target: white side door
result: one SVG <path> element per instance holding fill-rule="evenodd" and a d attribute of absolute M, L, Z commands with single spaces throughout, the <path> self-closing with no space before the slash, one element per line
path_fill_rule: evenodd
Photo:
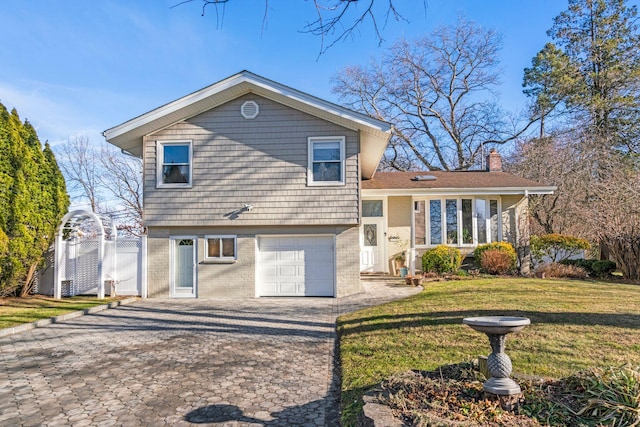
<path fill-rule="evenodd" d="M 170 237 L 170 245 L 171 243 L 170 252 L 171 261 L 170 270 L 170 293 L 171 297 L 196 297 L 196 271 L 197 249 L 197 238 L 194 236 L 183 237 Z"/>

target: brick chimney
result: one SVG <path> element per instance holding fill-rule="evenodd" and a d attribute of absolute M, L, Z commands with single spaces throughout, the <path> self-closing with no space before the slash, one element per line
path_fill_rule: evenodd
<path fill-rule="evenodd" d="M 486 159 L 486 170 L 490 172 L 502 172 L 502 162 L 501 155 L 497 152 L 495 148 L 492 148 L 489 154 Z"/>

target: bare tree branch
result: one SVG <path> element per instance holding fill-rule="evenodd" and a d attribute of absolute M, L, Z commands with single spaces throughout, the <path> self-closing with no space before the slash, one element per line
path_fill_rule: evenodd
<path fill-rule="evenodd" d="M 467 170 L 479 164 L 484 145 L 505 145 L 528 133 L 536 117 L 517 127 L 497 105 L 495 94 L 499 82 L 498 53 L 501 47 L 501 38 L 497 33 L 460 18 L 457 25 L 439 28 L 430 34 L 411 41 L 401 40 L 395 43 L 380 60 L 366 67 L 347 67 L 334 80 L 334 91 L 346 106 L 393 123 L 395 128 L 391 148 L 385 156 L 382 167 L 404 165 L 411 169 L 448 170 Z M 400 163 L 399 156 L 404 153 L 392 144 L 405 145 L 408 157 Z"/>
<path fill-rule="evenodd" d="M 316 19 L 306 24 L 301 32 L 319 36 L 321 41 L 320 43 L 319 56 L 339 42 L 354 37 L 359 28 L 367 22 L 371 24 L 377 41 L 380 46 L 384 41 L 383 35 L 384 29 L 390 19 L 401 22 L 409 22 L 399 11 L 393 0 L 313 0 L 312 4 L 315 9 Z M 217 27 L 221 26 L 222 21 L 218 7 L 222 5 L 222 15 L 224 16 L 225 7 L 231 0 L 183 0 L 176 4 L 172 8 L 193 2 L 200 1 L 202 6 L 201 13 L 203 17 L 208 7 L 212 6 L 216 9 Z M 265 0 L 265 10 L 262 27 L 263 32 L 266 28 L 269 5 L 269 0 Z M 423 6 L 426 12 L 427 1 L 423 0 Z M 378 7 L 382 2 L 383 6 Z"/>
<path fill-rule="evenodd" d="M 98 159 L 95 147 L 91 143 L 88 137 L 84 136 L 75 136 L 62 145 L 60 150 L 62 155 L 60 162 L 60 167 L 65 178 L 73 199 L 85 201 L 89 203 L 92 212 L 99 212 L 103 200 L 102 193 L 103 188 L 100 175 L 100 171 L 96 164 Z"/>

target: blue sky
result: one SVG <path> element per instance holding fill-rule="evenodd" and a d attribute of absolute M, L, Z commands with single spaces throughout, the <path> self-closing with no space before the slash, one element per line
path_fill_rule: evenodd
<path fill-rule="evenodd" d="M 265 0 L 231 0 L 224 10 L 223 17 L 211 6 L 203 18 L 199 0 L 173 8 L 180 0 L 38 0 L 16 1 L 5 0 L 0 11 L 0 102 L 10 109 L 15 107 L 23 119 L 28 118 L 37 129 L 41 140 L 57 144 L 74 135 L 86 135 L 93 141 L 103 140 L 102 131 L 245 69 L 324 99 L 337 102 L 331 91 L 331 77 L 346 66 L 366 63 L 373 56 L 378 56 L 399 37 L 411 38 L 429 32 L 437 26 L 454 23 L 459 14 L 501 33 L 504 39 L 501 61 L 503 85 L 500 89 L 503 107 L 515 112 L 525 107 L 525 98 L 521 93 L 522 71 L 548 39 L 546 33 L 556 15 L 567 7 L 565 0 L 428 0 L 426 10 L 420 0 L 395 0 L 398 10 L 410 19 L 410 23 L 389 21 L 384 31 L 385 42 L 379 47 L 368 22 L 353 39 L 338 43 L 318 58 L 320 40 L 315 36 L 303 33 L 304 24 L 314 19 L 313 3 L 307 0 L 270 0 L 266 26 L 263 30 Z"/>

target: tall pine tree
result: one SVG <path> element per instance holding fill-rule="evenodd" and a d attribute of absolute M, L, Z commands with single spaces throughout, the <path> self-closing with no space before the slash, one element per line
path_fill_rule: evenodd
<path fill-rule="evenodd" d="M 35 130 L 29 122 L 22 123 L 16 110 L 8 113 L 5 107 L 0 105 L 0 229 L 6 238 L 0 233 L 0 294 L 9 294 L 19 291 L 23 296 L 30 291 L 36 270 L 43 260 L 45 253 L 54 241 L 56 227 L 68 208 L 69 201 L 63 179 L 52 152 L 48 146 L 43 149 Z M 2 252 L 3 240 L 6 244 L 6 249 Z"/>
<path fill-rule="evenodd" d="M 545 218 L 547 231 L 565 233 L 569 231 L 598 242 L 603 254 L 614 260 L 625 278 L 640 281 L 640 120 L 640 38 L 638 8 L 625 0 L 569 0 L 569 8 L 554 19 L 554 26 L 547 32 L 552 40 L 533 58 L 532 67 L 526 69 L 524 79 L 525 93 L 534 99 L 533 113 L 549 120 L 542 123 L 553 123 L 554 132 L 547 132 L 542 126 L 540 137 L 522 145 L 519 153 L 520 159 L 513 169 L 534 180 L 542 179 L 559 187 L 552 199 L 547 198 L 532 206 L 533 218 Z M 544 174 L 554 169 L 559 172 L 545 179 Z"/>
<path fill-rule="evenodd" d="M 569 8 L 554 19 L 554 26 L 547 32 L 553 41 L 545 46 L 532 61 L 532 67 L 525 69 L 524 84 L 526 94 L 533 97 L 537 114 L 548 114 L 554 109 L 561 108 L 566 114 L 561 118 L 566 124 L 568 115 L 573 119 L 573 126 L 588 130 L 592 140 L 597 140 L 599 144 L 627 152 L 640 154 L 640 87 L 637 83 L 640 79 L 640 34 L 638 30 L 638 11 L 635 5 L 629 6 L 626 0 L 569 0 Z"/>

